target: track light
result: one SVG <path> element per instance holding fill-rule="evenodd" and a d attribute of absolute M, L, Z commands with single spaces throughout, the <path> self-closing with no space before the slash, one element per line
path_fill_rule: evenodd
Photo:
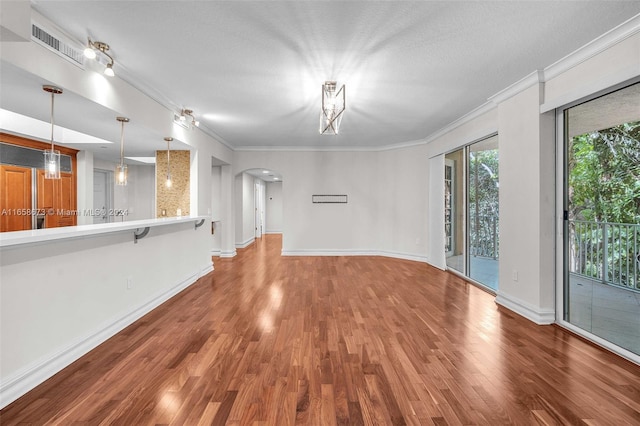
<path fill-rule="evenodd" d="M 174 115 L 174 122 L 188 129 L 191 129 L 191 126 L 199 127 L 200 123 L 198 120 L 196 120 L 193 114 L 193 110 L 189 109 L 182 109 L 180 115 Z M 187 121 L 187 117 L 190 117 L 190 121 Z"/>
<path fill-rule="evenodd" d="M 110 62 L 106 67 L 104 71 L 104 74 L 107 76 L 112 77 L 115 75 L 113 70 L 112 65 Z"/>
<path fill-rule="evenodd" d="M 84 56 L 89 59 L 97 59 L 97 52 L 99 52 L 103 55 L 108 59 L 104 73 L 106 76 L 113 77 L 115 74 L 113 70 L 113 66 L 115 62 L 112 56 L 106 52 L 110 50 L 110 46 L 104 42 L 96 41 L 95 42 L 88 38 L 87 46 L 84 50 Z"/>

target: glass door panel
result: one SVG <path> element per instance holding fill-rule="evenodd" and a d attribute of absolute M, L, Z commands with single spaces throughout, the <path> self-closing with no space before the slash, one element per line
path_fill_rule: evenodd
<path fill-rule="evenodd" d="M 468 178 L 468 251 L 468 276 L 474 280 L 496 291 L 498 287 L 498 254 L 499 236 L 498 231 L 499 209 L 499 183 L 498 168 L 499 162 L 498 137 L 494 136 L 470 145 L 467 150 Z"/>
<path fill-rule="evenodd" d="M 463 175 L 465 161 L 464 148 L 445 155 L 445 239 L 445 244 L 446 262 L 448 267 L 464 274 L 466 270 L 465 265 L 465 209 L 464 184 L 465 180 Z"/>
<path fill-rule="evenodd" d="M 565 201 L 564 242 L 565 276 L 563 296 L 564 320 L 584 330 L 636 354 L 640 354 L 640 284 L 639 280 L 640 258 L 640 83 L 565 110 Z"/>

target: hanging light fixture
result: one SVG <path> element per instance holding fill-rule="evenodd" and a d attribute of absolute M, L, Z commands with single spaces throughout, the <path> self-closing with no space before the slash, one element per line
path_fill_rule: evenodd
<path fill-rule="evenodd" d="M 166 180 L 165 184 L 167 188 L 171 188 L 172 184 L 171 174 L 170 163 L 170 142 L 174 140 L 173 139 L 172 137 L 165 137 L 164 139 L 167 143 L 167 169 Z"/>
<path fill-rule="evenodd" d="M 338 91 L 336 81 L 326 81 L 322 86 L 322 100 L 319 131 L 322 134 L 337 135 L 339 130 L 346 104 L 345 86 L 343 84 Z"/>
<path fill-rule="evenodd" d="M 51 125 L 51 150 L 44 150 L 44 163 L 45 179 L 60 179 L 60 152 L 55 150 L 54 143 L 54 98 L 56 94 L 62 94 L 63 90 L 59 87 L 48 85 L 44 85 L 43 90 L 51 94 L 51 113 L 50 117 Z"/>
<path fill-rule="evenodd" d="M 92 41 L 89 37 L 88 40 L 87 46 L 84 50 L 84 56 L 89 59 L 96 59 L 97 57 L 96 51 L 101 52 L 108 60 L 105 67 L 104 72 L 105 75 L 111 77 L 115 75 L 113 70 L 114 60 L 112 56 L 106 52 L 110 50 L 110 46 L 106 43 L 98 41 Z"/>
<path fill-rule="evenodd" d="M 117 185 L 126 186 L 127 184 L 127 166 L 124 162 L 124 124 L 130 121 L 129 118 L 123 117 L 116 117 L 116 120 L 121 123 L 120 156 L 120 163 L 116 166 L 115 173 L 115 182 Z"/>

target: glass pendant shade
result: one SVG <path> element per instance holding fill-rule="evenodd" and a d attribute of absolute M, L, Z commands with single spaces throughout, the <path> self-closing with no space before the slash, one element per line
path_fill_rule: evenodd
<path fill-rule="evenodd" d="M 125 164 L 120 164 L 116 166 L 115 173 L 115 183 L 118 185 L 122 186 L 126 186 L 127 184 L 127 165 Z"/>
<path fill-rule="evenodd" d="M 174 139 L 171 137 L 165 137 L 164 139 L 167 143 L 167 172 L 165 184 L 167 188 L 171 188 L 172 184 L 171 174 L 170 159 L 170 142 Z"/>
<path fill-rule="evenodd" d="M 120 148 L 120 162 L 116 167 L 114 176 L 116 185 L 125 186 L 127 185 L 127 166 L 124 162 L 124 124 L 130 121 L 129 118 L 123 117 L 116 117 L 115 119 L 121 123 Z"/>
<path fill-rule="evenodd" d="M 53 150 L 44 150 L 44 163 L 45 179 L 60 179 L 60 152 Z"/>
<path fill-rule="evenodd" d="M 44 163 L 45 179 L 60 179 L 60 151 L 55 150 L 54 141 L 54 101 L 55 95 L 63 93 L 62 89 L 56 86 L 44 85 L 43 90 L 51 94 L 51 110 L 50 108 L 51 135 L 50 139 L 51 145 L 51 150 L 44 150 Z"/>
<path fill-rule="evenodd" d="M 340 89 L 336 91 L 337 85 L 335 81 L 326 81 L 324 85 L 322 85 L 322 104 L 321 108 L 319 132 L 322 134 L 336 135 L 339 133 L 339 129 L 345 108 L 346 100 L 345 91 L 345 87 L 343 84 Z"/>

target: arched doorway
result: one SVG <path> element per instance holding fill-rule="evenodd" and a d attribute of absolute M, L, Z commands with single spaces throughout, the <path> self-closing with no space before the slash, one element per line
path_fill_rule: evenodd
<path fill-rule="evenodd" d="M 282 234 L 282 191 L 283 179 L 280 173 L 268 168 L 252 168 L 239 173 L 235 176 L 235 197 L 236 203 L 235 224 L 236 248 L 245 248 L 266 234 Z"/>

